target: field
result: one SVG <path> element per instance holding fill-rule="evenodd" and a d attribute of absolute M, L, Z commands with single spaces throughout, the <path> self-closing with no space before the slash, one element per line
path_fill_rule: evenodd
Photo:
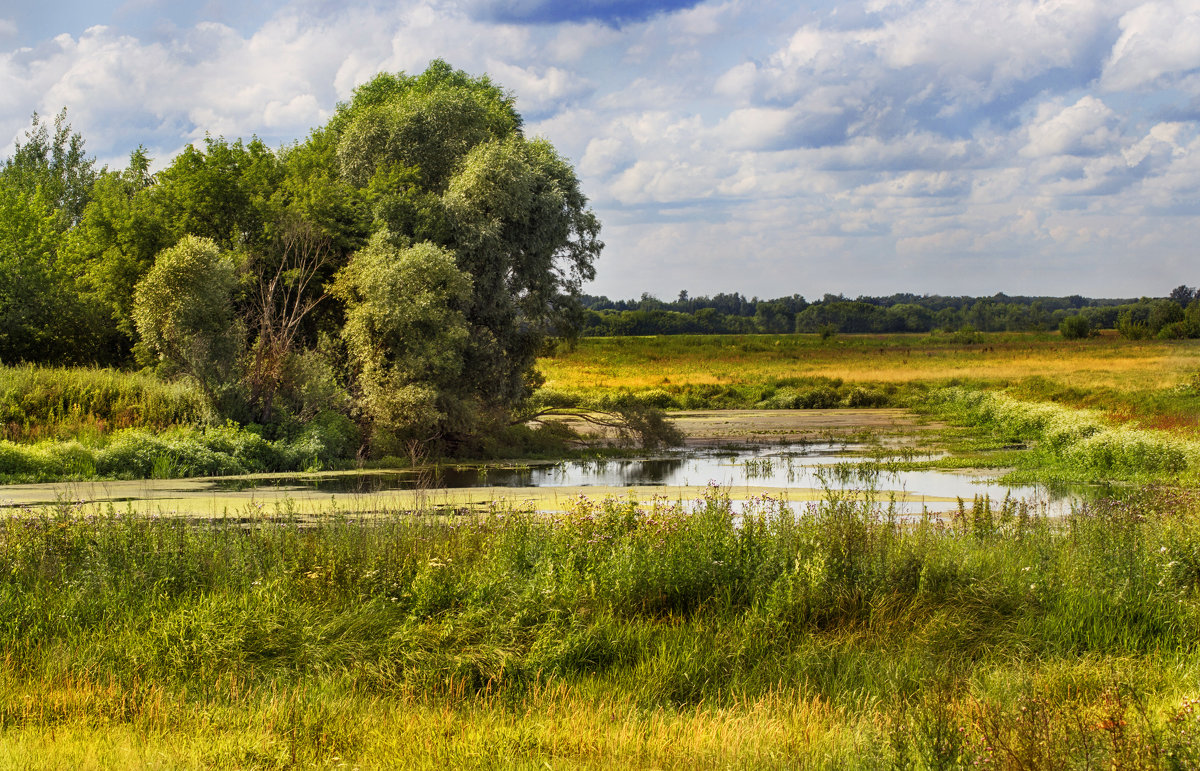
<path fill-rule="evenodd" d="M 803 406 L 852 406 L 854 389 L 878 396 L 882 403 L 860 406 L 909 406 L 908 400 L 932 386 L 966 383 L 981 388 L 1009 388 L 1015 396 L 1101 408 L 1117 417 L 1189 432 L 1195 430 L 1200 409 L 1200 388 L 1194 379 L 1200 368 L 1200 346 L 1191 341 L 1130 341 L 1111 335 L 1071 342 L 1050 334 L 975 334 L 966 340 L 952 335 L 854 335 L 823 340 L 816 335 L 680 336 L 653 338 L 583 338 L 576 348 L 539 361 L 547 389 L 591 393 L 624 390 L 661 393 L 665 404 L 680 407 L 753 407 L 772 402 L 782 388 L 800 392 L 831 388 L 830 403 Z"/>
<path fill-rule="evenodd" d="M 625 393 L 669 409 L 884 406 L 869 423 L 868 431 L 915 430 L 898 408 L 918 409 L 926 433 L 957 452 L 936 462 L 1011 464 L 1031 479 L 1125 480 L 1121 498 L 1098 500 L 1059 520 L 1021 505 L 965 501 L 951 517 L 903 521 L 870 493 L 786 502 L 761 494 L 739 513 L 721 489 L 693 490 L 694 510 L 672 498 L 569 497 L 546 515 L 537 501 L 496 503 L 455 517 L 420 506 L 434 499 L 420 494 L 360 516 L 343 504 L 233 510 L 196 523 L 118 502 L 100 509 L 60 503 L 0 523 L 0 766 L 18 768 L 953 768 L 1200 768 L 1200 499 L 1192 492 L 1200 462 L 1200 350 L 1194 343 L 1095 339 L 1067 343 L 1051 335 L 985 335 L 962 340 L 944 336 L 583 339 L 575 350 L 541 360 L 547 398 L 598 402 Z M 104 449 L 103 413 L 64 408 Z M 49 417 L 65 434 L 21 427 L 26 440 L 69 441 L 68 421 Z M 780 430 L 779 414 L 821 416 L 821 412 L 756 412 L 762 432 Z M 695 436 L 722 432 L 718 419 L 691 412 Z"/>

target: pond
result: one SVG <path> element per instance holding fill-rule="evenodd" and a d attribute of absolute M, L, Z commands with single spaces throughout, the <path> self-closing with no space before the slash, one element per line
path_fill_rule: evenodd
<path fill-rule="evenodd" d="M 980 470 L 897 470 L 883 458 L 876 462 L 863 454 L 869 447 L 845 443 L 806 443 L 723 449 L 692 449 L 678 455 L 628 459 L 574 460 L 551 463 L 490 466 L 441 466 L 421 473 L 403 472 L 264 480 L 255 487 L 289 487 L 331 493 L 380 493 L 392 490 L 451 490 L 484 489 L 527 488 L 596 489 L 600 495 L 633 488 L 689 489 L 714 485 L 726 489 L 735 502 L 769 491 L 798 501 L 822 496 L 826 491 L 872 491 L 879 501 L 894 500 L 899 513 L 919 513 L 924 510 L 943 511 L 956 507 L 959 497 L 969 503 L 978 495 L 1000 502 L 1007 496 L 1027 501 L 1053 515 L 1066 514 L 1089 493 L 1082 488 L 1052 489 L 1037 485 L 1000 485 L 997 473 Z M 247 489 L 245 480 L 216 481 L 218 489 Z M 913 460 L 931 459 L 928 455 Z"/>
<path fill-rule="evenodd" d="M 996 473 L 983 471 L 901 470 L 884 457 L 873 463 L 867 446 L 835 442 L 748 446 L 737 449 L 694 448 L 675 454 L 634 459 L 580 460 L 541 463 L 434 467 L 418 471 L 379 470 L 194 479 L 90 482 L 6 486 L 0 489 L 0 508 L 21 508 L 65 502 L 113 504 L 166 513 L 217 515 L 253 507 L 306 504 L 306 512 L 332 508 L 350 513 L 411 508 L 420 502 L 443 506 L 477 505 L 502 500 L 546 510 L 561 509 L 576 495 L 664 495 L 674 500 L 695 501 L 713 484 L 726 490 L 736 506 L 762 494 L 797 502 L 821 499 L 833 491 L 865 491 L 903 515 L 954 510 L 960 498 L 969 503 L 978 495 L 998 502 L 1011 495 L 1050 515 L 1066 514 L 1089 494 L 1081 489 L 1052 490 L 1039 486 L 1009 486 L 998 484 Z"/>

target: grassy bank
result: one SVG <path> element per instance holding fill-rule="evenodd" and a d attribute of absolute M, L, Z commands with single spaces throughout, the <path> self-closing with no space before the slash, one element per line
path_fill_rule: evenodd
<path fill-rule="evenodd" d="M 1019 507 L 967 506 L 952 523 L 898 524 L 879 508 L 837 497 L 795 513 L 781 502 L 762 498 L 739 523 L 720 490 L 713 490 L 692 514 L 665 502 L 649 506 L 583 500 L 557 519 L 509 510 L 452 520 L 384 515 L 365 521 L 330 517 L 318 527 L 218 522 L 202 525 L 112 514 L 85 516 L 66 508 L 4 523 L 0 536 L 0 756 L 8 766 L 31 766 L 48 751 L 57 767 L 138 763 L 250 767 L 533 766 L 942 767 L 975 763 L 1005 768 L 1190 767 L 1200 726 L 1192 710 L 1200 667 L 1200 501 L 1182 494 L 1151 490 L 1125 502 L 1095 505 L 1065 521 L 1046 521 Z"/>
<path fill-rule="evenodd" d="M 1019 401 L 1089 410 L 1089 418 L 1167 437 L 1170 441 L 1128 441 L 1132 434 L 1103 433 L 1122 441 L 1101 453 L 1100 439 L 1088 436 L 1085 450 L 1026 457 L 1026 462 L 1058 466 L 1063 475 L 1094 480 L 1108 473 L 1140 478 L 1171 475 L 1197 464 L 1180 461 L 1176 448 L 1200 439 L 1200 345 L 1193 341 L 1130 341 L 1112 336 L 1068 342 L 1050 333 L 965 335 L 855 335 L 823 339 L 815 335 L 682 336 L 658 338 L 586 338 L 574 349 L 539 361 L 547 382 L 534 396 L 532 408 L 613 409 L 631 404 L 660 409 L 815 409 L 897 407 L 947 411 L 966 426 L 977 412 L 950 407 L 946 393 L 1001 391 Z M 215 425 L 198 392 L 182 384 L 164 384 L 147 375 L 98 370 L 0 367 L 0 481 L 11 482 L 96 478 L 140 478 L 302 470 L 343 466 L 355 456 L 361 440 L 347 418 L 328 413 L 314 423 L 292 425 L 265 438 L 253 428 Z M 549 456 L 566 453 L 563 437 L 511 427 L 508 434 L 483 438 L 473 451 L 478 457 Z M 1130 450 L 1151 445 L 1167 448 L 1162 458 Z"/>

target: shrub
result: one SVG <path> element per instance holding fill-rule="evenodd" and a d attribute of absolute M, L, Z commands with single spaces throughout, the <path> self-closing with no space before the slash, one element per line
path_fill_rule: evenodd
<path fill-rule="evenodd" d="M 1071 340 L 1084 339 L 1092 335 L 1091 325 L 1088 319 L 1081 315 L 1075 315 L 1064 318 L 1060 324 L 1060 333 L 1063 339 Z"/>

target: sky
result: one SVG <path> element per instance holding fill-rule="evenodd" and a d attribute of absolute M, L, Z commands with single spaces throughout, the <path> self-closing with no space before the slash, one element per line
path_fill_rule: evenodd
<path fill-rule="evenodd" d="M 137 145 L 147 146 L 159 166 L 205 135 L 262 139 L 276 148 L 301 140 L 359 86 L 380 71 L 419 73 L 435 57 L 473 74 L 485 73 L 515 96 L 530 136 L 545 136 L 571 161 L 602 224 L 606 246 L 587 292 L 618 298 L 735 292 L 759 297 L 885 294 L 1163 296 L 1178 284 L 1200 285 L 1200 1 L 1118 0 L 860 0 L 800 3 L 765 0 L 395 0 L 389 2 L 166 0 L 0 0 L 0 158 L 9 156 L 36 112 L 51 117 L 63 108 L 99 162 L 117 169 Z"/>

